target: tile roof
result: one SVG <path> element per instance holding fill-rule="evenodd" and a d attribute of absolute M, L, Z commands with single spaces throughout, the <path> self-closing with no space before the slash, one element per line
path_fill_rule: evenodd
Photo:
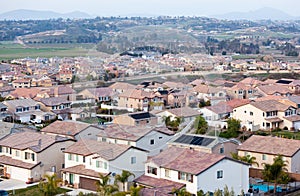
<path fill-rule="evenodd" d="M 247 104 L 251 102 L 251 100 L 247 99 L 234 99 L 230 100 L 226 102 L 221 102 L 233 108 L 239 107 Z"/>
<path fill-rule="evenodd" d="M 71 102 L 61 97 L 52 97 L 48 98 L 42 98 L 38 101 L 40 102 L 47 106 L 56 106 L 58 105 L 71 103 Z"/>
<path fill-rule="evenodd" d="M 155 95 L 155 93 L 136 89 L 129 89 L 123 92 L 124 93 L 119 94 L 119 97 L 121 97 L 134 98 L 139 99 L 150 98 L 159 97 L 159 95 Z"/>
<path fill-rule="evenodd" d="M 53 133 L 63 135 L 75 136 L 76 135 L 91 125 L 86 123 L 75 121 L 55 121 L 41 130 L 41 132 L 49 133 Z"/>
<path fill-rule="evenodd" d="M 127 83 L 121 82 L 117 82 L 109 86 L 109 88 L 114 89 L 123 89 L 121 90 L 135 89 L 136 87 L 137 86 Z"/>
<path fill-rule="evenodd" d="M 173 114 L 178 117 L 187 117 L 196 116 L 200 115 L 200 112 L 189 107 L 183 107 L 181 108 L 177 108 L 166 110 L 169 112 Z"/>
<path fill-rule="evenodd" d="M 0 164 L 8 165 L 16 167 L 18 167 L 26 169 L 31 169 L 35 167 L 41 163 L 41 162 L 35 164 L 31 163 L 24 162 L 20 160 L 14 159 L 11 158 L 11 157 L 3 155 L 1 155 L 0 158 Z"/>
<path fill-rule="evenodd" d="M 265 94 L 272 95 L 276 93 L 285 94 L 289 93 L 291 94 L 294 92 L 288 88 L 288 87 L 280 85 L 261 85 L 263 86 L 259 86 L 258 89 L 265 93 Z"/>
<path fill-rule="evenodd" d="M 148 195 L 150 191 L 151 192 L 156 191 L 155 193 L 159 192 L 159 195 L 165 195 L 171 192 L 175 189 L 180 189 L 186 186 L 184 185 L 186 184 L 176 182 L 169 180 L 160 178 L 156 178 L 144 175 L 141 176 L 134 180 L 134 182 L 136 182 L 139 184 L 149 187 L 153 188 L 151 189 L 141 191 L 146 194 L 145 195 Z M 155 195 L 157 195 L 156 193 Z M 144 196 L 144 193 L 143 195 Z"/>
<path fill-rule="evenodd" d="M 295 153 L 299 151 L 300 147 L 300 140 L 296 140 L 283 138 L 267 136 L 263 136 L 253 135 L 243 143 L 237 149 L 242 151 L 255 152 L 259 153 L 277 155 L 279 154 L 285 156 L 292 157 Z"/>
<path fill-rule="evenodd" d="M 225 103 L 223 102 L 220 103 L 213 106 L 204 107 L 209 110 L 210 110 L 215 113 L 218 114 L 220 114 L 229 113 L 233 111 L 233 108 Z"/>
<path fill-rule="evenodd" d="M 147 162 L 152 162 L 160 167 L 171 169 L 188 173 L 195 175 L 197 175 L 201 173 L 225 158 L 226 157 L 218 154 L 211 154 L 191 149 L 172 146 L 168 148 L 162 152 L 160 154 L 153 157 L 149 158 Z"/>
<path fill-rule="evenodd" d="M 131 126 L 125 125 L 113 124 L 105 127 L 101 130 L 97 136 L 111 138 L 120 139 L 130 141 L 137 141 L 153 130 L 153 127 L 137 126 Z"/>
<path fill-rule="evenodd" d="M 28 98 L 35 98 L 40 91 L 41 93 L 41 89 L 37 88 L 19 88 L 15 89 L 12 93 L 11 91 L 10 95 L 16 98 L 21 98 L 19 97 Z"/>
<path fill-rule="evenodd" d="M 34 101 L 35 100 L 28 98 L 30 99 L 22 99 L 12 100 L 4 101 L 3 103 L 9 107 L 9 106 L 13 108 L 18 107 L 24 107 L 29 106 L 29 107 L 38 105 L 38 102 Z"/>
<path fill-rule="evenodd" d="M 111 88 L 107 87 L 103 87 L 101 88 L 93 88 L 87 89 L 91 94 L 96 96 L 99 97 L 111 96 L 113 92 L 113 90 Z"/>
<path fill-rule="evenodd" d="M 77 165 L 75 166 L 61 169 L 62 172 L 66 172 L 76 174 L 88 176 L 92 177 L 99 178 L 99 172 L 97 172 L 94 170 L 90 169 L 86 169 L 84 165 Z M 100 173 L 105 176 L 109 174 L 107 173 Z"/>
<path fill-rule="evenodd" d="M 0 140 L 0 145 L 12 148 L 21 150 L 30 149 L 35 152 L 40 152 L 44 150 L 55 143 L 70 140 L 70 139 L 62 137 L 57 136 L 49 135 L 33 132 L 21 132 L 19 133 L 11 134 L 5 137 Z"/>
<path fill-rule="evenodd" d="M 266 112 L 270 111 L 274 111 L 276 110 L 280 111 L 284 111 L 288 109 L 288 108 L 292 106 L 286 105 L 284 104 L 274 100 L 265 100 L 267 101 L 263 101 L 251 102 L 250 104 L 259 109 Z"/>
<path fill-rule="evenodd" d="M 67 148 L 64 152 L 66 153 L 77 154 L 85 156 L 96 154 L 100 157 L 106 160 L 110 161 L 115 159 L 125 152 L 131 148 L 134 148 L 131 146 L 118 144 L 103 142 L 92 140 L 83 139 L 73 144 Z"/>

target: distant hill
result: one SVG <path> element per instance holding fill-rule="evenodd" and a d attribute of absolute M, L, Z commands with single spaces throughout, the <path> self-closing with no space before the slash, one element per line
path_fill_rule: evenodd
<path fill-rule="evenodd" d="M 266 19 L 277 20 L 294 20 L 298 18 L 293 16 L 292 16 L 280 10 L 268 7 L 265 7 L 254 11 L 246 12 L 233 12 L 225 14 L 211 16 L 220 19 L 237 20 L 241 19 L 252 20 L 262 20 Z"/>
<path fill-rule="evenodd" d="M 66 18 L 74 19 L 87 18 L 91 18 L 93 17 L 88 14 L 83 12 L 77 11 L 72 12 L 68 13 L 61 13 L 50 11 L 41 11 L 31 10 L 19 9 L 21 10 L 16 10 L 7 12 L 0 14 L 0 20 L 31 20 L 29 19 L 37 20 L 41 20 L 57 18 L 61 18 L 68 19 Z"/>

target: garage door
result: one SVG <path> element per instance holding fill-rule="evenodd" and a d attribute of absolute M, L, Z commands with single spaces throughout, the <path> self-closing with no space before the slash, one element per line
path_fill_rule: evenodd
<path fill-rule="evenodd" d="M 14 167 L 10 167 L 10 172 L 9 170 L 12 179 L 15 179 L 20 180 L 26 182 L 28 179 L 29 170 L 21 168 Z"/>
<path fill-rule="evenodd" d="M 97 180 L 87 178 L 83 177 L 80 177 L 80 188 L 89 190 L 93 191 L 97 191 L 97 187 L 96 184 Z"/>

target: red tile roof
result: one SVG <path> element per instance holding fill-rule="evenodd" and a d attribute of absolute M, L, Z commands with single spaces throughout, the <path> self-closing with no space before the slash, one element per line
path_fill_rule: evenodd
<path fill-rule="evenodd" d="M 65 153 L 77 154 L 81 155 L 86 156 L 94 154 L 97 154 L 102 158 L 109 161 L 109 160 L 113 160 L 115 159 L 125 152 L 131 148 L 132 148 L 132 146 L 103 142 L 92 140 L 85 140 L 85 139 L 79 141 L 68 147 L 65 151 Z"/>
<path fill-rule="evenodd" d="M 300 140 L 296 140 L 283 138 L 267 136 L 263 136 L 253 135 L 243 143 L 237 149 L 241 151 L 255 152 L 265 154 L 279 155 L 278 154 L 285 156 L 291 157 L 297 152 L 300 150 Z"/>
<path fill-rule="evenodd" d="M 61 135 L 75 136 L 76 135 L 91 125 L 86 123 L 74 121 L 55 121 L 46 127 L 41 130 L 41 132 L 58 134 Z"/>
<path fill-rule="evenodd" d="M 91 169 L 86 169 L 84 165 L 77 165 L 75 166 L 61 169 L 62 172 L 66 172 L 76 174 L 88 176 L 92 177 L 99 178 L 99 172 L 97 172 Z M 105 176 L 109 174 L 107 173 L 100 173 Z"/>
<path fill-rule="evenodd" d="M 35 167 L 41 163 L 42 162 L 40 162 L 36 164 L 24 162 L 20 160 L 12 159 L 12 158 L 8 156 L 3 155 L 1 156 L 0 157 L 0 164 L 8 165 L 16 167 L 18 167 L 26 169 L 31 169 Z"/>
<path fill-rule="evenodd" d="M 217 154 L 212 154 L 206 153 L 191 149 L 183 148 L 173 146 L 168 148 L 158 155 L 150 158 L 147 162 L 152 162 L 160 167 L 166 168 L 170 169 L 184 172 L 192 174 L 197 175 L 201 173 L 217 163 L 222 160 L 226 158 L 227 157 Z"/>

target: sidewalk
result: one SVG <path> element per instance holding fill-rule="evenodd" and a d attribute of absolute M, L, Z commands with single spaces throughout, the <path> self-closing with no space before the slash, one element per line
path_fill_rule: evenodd
<path fill-rule="evenodd" d="M 80 192 L 85 193 L 83 194 L 92 193 L 96 193 L 96 192 L 84 189 L 75 189 L 65 186 L 60 187 L 62 188 L 71 190 L 73 190 L 66 193 L 66 194 L 70 196 L 78 196 Z M 66 195 L 64 194 L 58 194 L 61 196 Z"/>
<path fill-rule="evenodd" d="M 37 183 L 27 184 L 23 181 L 21 181 L 13 179 L 1 179 L 2 181 L 0 183 L 0 190 L 14 190 L 24 188 L 38 184 L 38 181 Z"/>

